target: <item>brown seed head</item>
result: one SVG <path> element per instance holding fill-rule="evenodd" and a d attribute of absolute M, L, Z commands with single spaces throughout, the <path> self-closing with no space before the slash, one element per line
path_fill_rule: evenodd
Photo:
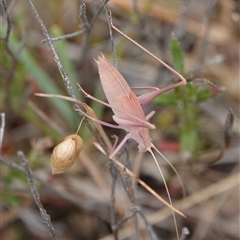
<path fill-rule="evenodd" d="M 83 147 L 83 144 L 82 139 L 79 135 L 73 134 L 68 136 L 64 139 L 64 141 L 57 145 L 54 149 L 51 156 L 51 160 L 52 174 L 57 174 L 62 173 L 69 169 L 73 164 L 78 157 Z"/>

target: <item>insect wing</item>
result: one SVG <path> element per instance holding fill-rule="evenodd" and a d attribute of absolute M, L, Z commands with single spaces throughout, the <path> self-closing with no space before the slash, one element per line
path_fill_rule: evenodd
<path fill-rule="evenodd" d="M 134 92 L 131 91 L 129 95 L 129 97 L 126 97 L 122 99 L 121 106 L 125 113 L 127 113 L 125 116 L 126 119 L 131 120 L 135 122 L 138 122 L 137 119 L 146 120 L 145 117 L 145 115 L 138 99 Z M 133 115 L 134 117 L 134 118 L 130 116 Z"/>
<path fill-rule="evenodd" d="M 124 78 L 115 67 L 110 64 L 104 56 L 100 57 L 98 57 L 98 61 L 97 61 L 99 73 L 103 90 L 107 99 L 109 103 L 112 107 L 114 109 L 112 109 L 115 115 L 121 118 L 125 117 L 124 113 L 116 110 L 117 109 L 122 110 L 120 111 L 125 111 L 122 107 L 122 100 L 129 97 L 131 93 L 131 90 L 128 84 Z"/>

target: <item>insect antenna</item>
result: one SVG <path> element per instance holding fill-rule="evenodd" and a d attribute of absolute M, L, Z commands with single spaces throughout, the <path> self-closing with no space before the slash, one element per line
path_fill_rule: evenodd
<path fill-rule="evenodd" d="M 156 164 L 160 174 L 163 180 L 164 185 L 167 193 L 170 205 L 173 207 L 172 201 L 171 198 L 168 187 L 167 186 L 165 179 L 159 164 L 152 150 L 149 148 L 148 150 L 151 154 Z M 179 236 L 177 224 L 176 217 L 174 212 L 173 209 L 172 210 L 171 208 L 173 217 L 175 229 L 176 231 L 177 239 L 179 240 Z M 156 150 L 155 146 L 152 147 Z"/>
<path fill-rule="evenodd" d="M 171 162 L 156 148 L 153 144 L 151 146 L 164 160 L 168 163 L 175 173 L 179 181 L 181 186 L 183 198 L 184 197 L 186 196 L 186 190 L 184 186 L 183 182 L 178 172 Z"/>

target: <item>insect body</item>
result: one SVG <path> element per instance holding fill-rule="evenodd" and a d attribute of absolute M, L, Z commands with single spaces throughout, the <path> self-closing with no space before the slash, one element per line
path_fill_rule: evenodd
<path fill-rule="evenodd" d="M 151 146 L 151 141 L 148 130 L 149 128 L 154 129 L 154 125 L 148 123 L 139 100 L 126 81 L 120 73 L 108 62 L 106 58 L 102 55 L 103 56 L 99 57 L 97 62 L 102 85 L 105 95 L 115 115 L 113 115 L 113 120 L 123 129 L 128 133 L 123 140 L 115 150 L 110 154 L 110 159 L 114 156 L 124 144 L 127 140 L 131 138 L 135 140 L 139 145 L 138 147 L 140 152 L 146 152 Z"/>

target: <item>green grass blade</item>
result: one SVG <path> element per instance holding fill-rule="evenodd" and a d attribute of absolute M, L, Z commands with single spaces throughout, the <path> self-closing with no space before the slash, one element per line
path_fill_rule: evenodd
<path fill-rule="evenodd" d="M 182 74 L 184 73 L 184 60 L 180 45 L 178 41 L 175 37 L 172 37 L 171 42 L 171 53 L 173 66 L 175 70 Z"/>
<path fill-rule="evenodd" d="M 18 55 L 20 62 L 25 66 L 26 70 L 34 76 L 34 80 L 35 80 L 42 90 L 43 92 L 48 93 L 55 94 L 59 94 L 63 95 L 64 94 L 57 85 L 53 83 L 52 79 L 49 76 L 35 59 L 29 51 L 25 48 L 24 47 Z M 49 100 L 54 107 L 60 112 L 62 116 L 70 125 L 71 126 L 73 122 L 74 114 L 74 112 L 68 103 L 63 101 L 59 101 L 58 99 L 49 99 Z M 16 38 L 12 32 L 10 39 L 9 40 L 9 45 L 12 51 L 17 54 L 18 48 L 18 42 Z M 2 31 L 1 34 L 2 36 Z"/>

